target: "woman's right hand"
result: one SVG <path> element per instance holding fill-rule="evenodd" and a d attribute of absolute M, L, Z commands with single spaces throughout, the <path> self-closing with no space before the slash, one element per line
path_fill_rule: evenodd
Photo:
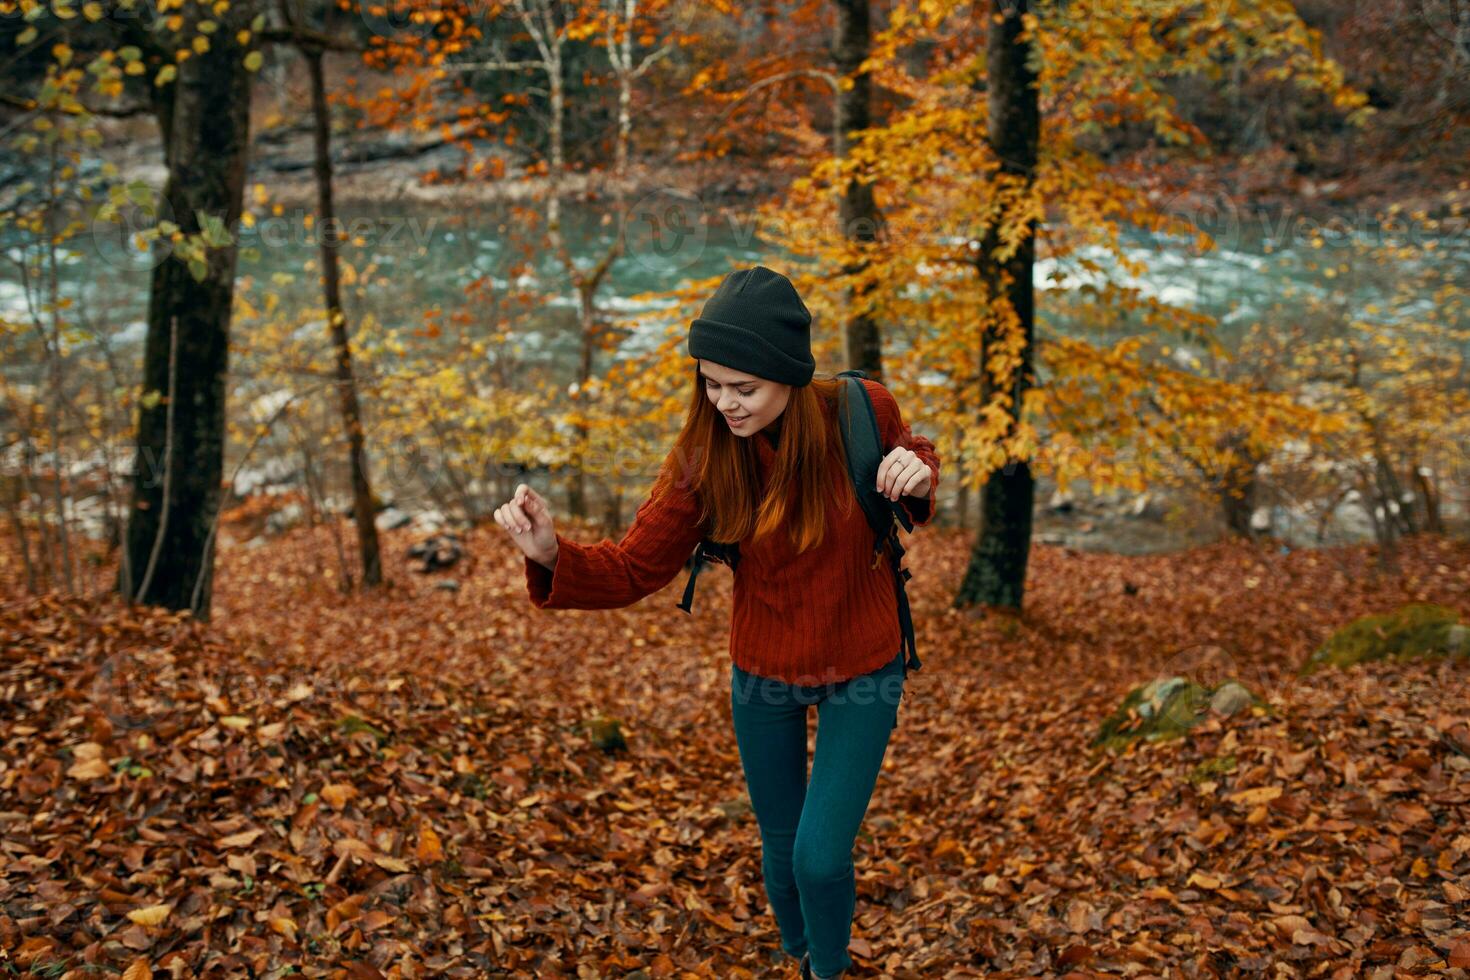
<path fill-rule="evenodd" d="M 526 556 L 550 569 L 554 566 L 558 552 L 557 538 L 549 508 L 545 499 L 523 482 L 516 487 L 513 497 L 494 511 L 494 518 L 510 535 L 514 542 Z"/>

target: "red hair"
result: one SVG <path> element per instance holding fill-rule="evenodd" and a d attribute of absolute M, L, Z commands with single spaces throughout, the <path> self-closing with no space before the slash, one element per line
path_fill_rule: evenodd
<path fill-rule="evenodd" d="M 788 403 L 781 416 L 774 460 L 765 494 L 761 496 L 754 440 L 768 438 L 762 431 L 745 438 L 733 434 L 705 392 L 696 364 L 687 416 L 673 446 L 673 455 L 701 502 L 700 520 L 711 540 L 723 543 L 737 542 L 752 534 L 759 539 L 787 522 L 792 543 L 798 554 L 820 544 L 825 533 L 827 503 L 838 502 L 844 516 L 857 501 L 848 476 L 834 408 L 842 380 L 814 378 L 805 386 L 792 386 Z M 656 492 L 675 472 L 666 471 Z"/>

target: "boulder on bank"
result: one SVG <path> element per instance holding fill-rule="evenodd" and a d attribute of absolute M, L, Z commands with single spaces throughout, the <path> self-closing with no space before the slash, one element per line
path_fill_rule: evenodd
<path fill-rule="evenodd" d="M 426 574 L 435 571 L 451 567 L 458 563 L 465 554 L 464 542 L 460 536 L 451 531 L 433 535 L 412 545 L 408 550 L 408 556 L 418 561 L 415 571 Z"/>
<path fill-rule="evenodd" d="M 1470 628 L 1460 622 L 1458 613 L 1446 607 L 1427 603 L 1416 603 L 1403 606 L 1390 612 L 1361 617 L 1338 630 L 1309 657 L 1298 673 L 1305 675 L 1327 666 L 1346 668 L 1366 661 L 1416 659 L 1430 656 L 1470 657 Z"/>
<path fill-rule="evenodd" d="M 1182 736 L 1211 714 L 1228 717 L 1264 705 L 1264 701 L 1236 680 L 1226 680 L 1211 689 L 1178 675 L 1156 679 L 1132 690 L 1126 695 L 1116 711 L 1103 721 L 1091 745 L 1121 748 L 1134 741 L 1161 741 Z"/>

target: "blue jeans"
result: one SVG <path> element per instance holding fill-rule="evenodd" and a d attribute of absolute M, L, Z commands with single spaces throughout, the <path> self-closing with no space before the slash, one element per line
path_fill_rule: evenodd
<path fill-rule="evenodd" d="M 827 977 L 853 964 L 847 951 L 855 904 L 855 880 L 852 853 L 896 719 L 906 674 L 902 650 L 886 667 L 839 682 L 807 687 L 751 674 L 732 664 L 731 709 L 738 748 L 762 842 L 762 872 L 767 896 L 780 930 L 783 949 L 794 958 L 810 951 L 812 970 Z M 818 725 L 810 783 L 807 779 L 807 707 L 818 706 Z"/>

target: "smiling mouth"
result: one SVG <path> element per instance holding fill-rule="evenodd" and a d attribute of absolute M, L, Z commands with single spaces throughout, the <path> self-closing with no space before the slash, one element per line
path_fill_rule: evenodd
<path fill-rule="evenodd" d="M 726 415 L 726 419 L 732 422 L 736 422 L 743 421 L 750 416 L 745 416 L 737 418 Z"/>

